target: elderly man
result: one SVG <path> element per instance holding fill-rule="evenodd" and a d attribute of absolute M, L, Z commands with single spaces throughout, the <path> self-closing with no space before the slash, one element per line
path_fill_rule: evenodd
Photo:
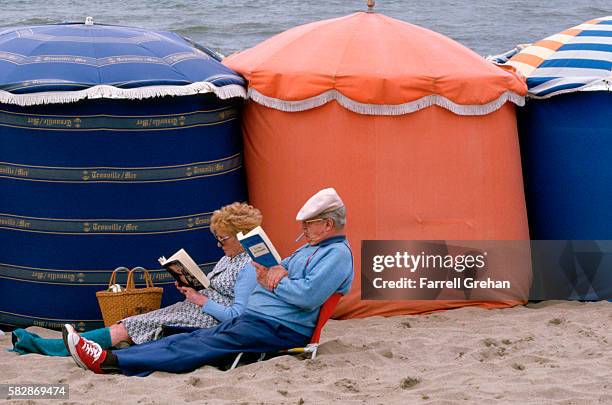
<path fill-rule="evenodd" d="M 213 328 L 175 335 L 153 342 L 139 345 L 117 351 L 102 350 L 99 345 L 82 337 L 69 325 L 64 326 L 64 338 L 66 345 L 78 366 L 98 373 L 121 373 L 127 375 L 145 376 L 155 371 L 177 372 L 188 372 L 204 365 L 225 365 L 238 352 L 270 352 L 304 345 L 309 342 L 316 323 L 321 305 L 335 292 L 346 294 L 351 286 L 353 275 L 353 262 L 352 253 L 343 232 L 345 221 L 345 206 L 333 187 L 320 191 L 310 198 L 299 211 L 296 220 L 301 222 L 303 234 L 308 243 L 301 247 L 279 265 L 269 268 L 255 264 L 259 284 L 250 296 L 245 312 L 240 316 L 222 323 Z"/>

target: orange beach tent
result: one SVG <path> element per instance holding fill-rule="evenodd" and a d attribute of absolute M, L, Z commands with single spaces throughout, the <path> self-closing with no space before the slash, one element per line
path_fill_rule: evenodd
<path fill-rule="evenodd" d="M 530 267 L 498 270 L 512 274 L 515 281 L 504 302 L 428 301 L 366 301 L 360 299 L 360 241 L 374 239 L 433 240 L 529 239 L 528 233 L 514 105 L 523 103 L 526 87 L 522 79 L 487 62 L 475 53 L 443 35 L 380 14 L 360 12 L 343 17 L 302 25 L 275 36 L 250 49 L 228 57 L 224 63 L 248 79 L 249 101 L 243 115 L 245 162 L 250 201 L 264 212 L 266 230 L 284 256 L 298 247 L 293 241 L 299 232 L 293 216 L 308 197 L 323 187 L 335 187 L 347 206 L 347 235 L 354 251 L 356 276 L 351 293 L 342 299 L 335 314 L 338 318 L 415 313 L 467 305 L 498 307 L 515 304 L 530 286 Z"/>

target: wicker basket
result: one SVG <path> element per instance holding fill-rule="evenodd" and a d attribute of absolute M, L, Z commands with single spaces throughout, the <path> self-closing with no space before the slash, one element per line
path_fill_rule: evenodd
<path fill-rule="evenodd" d="M 116 276 L 118 271 L 128 271 L 127 281 L 125 290 L 120 292 L 100 291 L 95 293 L 102 313 L 105 326 L 110 326 L 122 319 L 132 316 L 149 312 L 160 308 L 163 289 L 160 287 L 154 287 L 151 277 L 147 270 L 141 267 L 137 267 L 129 271 L 124 267 L 119 267 L 112 272 L 109 282 L 109 288 L 116 283 Z M 143 271 L 146 287 L 140 288 L 135 288 L 134 281 L 134 271 Z"/>

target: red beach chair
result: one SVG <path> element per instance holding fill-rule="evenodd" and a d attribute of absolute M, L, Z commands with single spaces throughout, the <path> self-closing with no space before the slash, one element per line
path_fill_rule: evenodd
<path fill-rule="evenodd" d="M 279 351 L 278 354 L 290 354 L 311 353 L 311 359 L 315 359 L 317 354 L 321 333 L 324 326 L 330 318 L 342 295 L 341 293 L 333 293 L 321 307 L 318 319 L 309 344 L 304 347 L 293 348 Z M 236 368 L 244 352 L 240 352 L 236 357 L 230 369 L 230 370 Z M 265 359 L 266 353 L 262 353 L 257 361 L 261 361 Z"/>

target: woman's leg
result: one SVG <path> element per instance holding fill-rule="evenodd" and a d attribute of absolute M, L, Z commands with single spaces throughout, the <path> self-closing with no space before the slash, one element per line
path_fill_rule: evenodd
<path fill-rule="evenodd" d="M 36 353 L 51 356 L 68 356 L 69 354 L 62 339 L 51 339 L 43 338 L 35 334 L 22 329 L 18 329 L 13 332 L 13 351 L 23 354 L 30 353 Z M 104 349 L 112 347 L 111 340 L 111 336 L 109 332 L 109 328 L 102 328 L 82 333 L 82 336 L 99 344 Z"/>
<path fill-rule="evenodd" d="M 109 329 L 111 341 L 111 345 L 114 346 L 123 341 L 126 341 L 133 345 L 133 342 L 128 333 L 123 323 L 118 323 L 113 325 Z"/>
<path fill-rule="evenodd" d="M 51 356 L 68 356 L 69 354 L 65 347 L 62 339 L 49 339 L 43 338 L 38 335 L 22 329 L 17 329 L 13 331 L 13 347 L 12 351 L 22 354 L 34 353 Z"/>
<path fill-rule="evenodd" d="M 202 312 L 200 307 L 194 305 L 187 301 L 181 301 L 170 306 L 146 313 L 125 318 L 120 322 L 127 333 L 124 338 L 128 336 L 131 341 L 138 345 L 155 340 L 164 325 L 192 326 L 201 328 L 212 326 L 218 322 L 209 315 Z M 114 333 L 120 331 L 112 331 Z"/>

